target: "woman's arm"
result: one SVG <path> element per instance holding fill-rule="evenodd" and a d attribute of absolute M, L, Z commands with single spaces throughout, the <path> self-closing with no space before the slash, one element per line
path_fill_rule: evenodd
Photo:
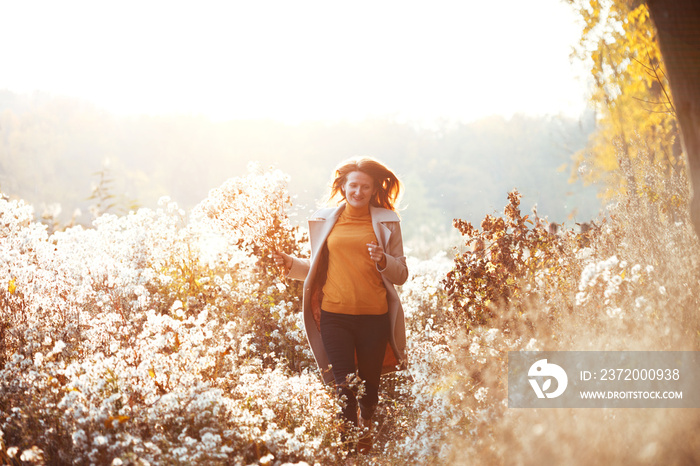
<path fill-rule="evenodd" d="M 290 268 L 287 273 L 288 277 L 293 279 L 300 280 L 305 280 L 308 274 L 310 267 L 310 259 L 303 259 L 295 257 L 292 257 L 292 264 Z"/>
<path fill-rule="evenodd" d="M 284 274 L 290 278 L 300 280 L 305 280 L 309 270 L 310 262 L 308 259 L 302 259 L 292 256 L 280 251 L 273 251 L 272 256 L 277 266 L 284 270 Z"/>
<path fill-rule="evenodd" d="M 384 223 L 391 231 L 389 242 L 384 249 L 375 244 L 370 247 L 370 255 L 377 264 L 377 268 L 382 275 L 386 277 L 389 281 L 397 285 L 402 285 L 408 279 L 408 271 L 404 254 L 400 225 L 398 222 Z"/>

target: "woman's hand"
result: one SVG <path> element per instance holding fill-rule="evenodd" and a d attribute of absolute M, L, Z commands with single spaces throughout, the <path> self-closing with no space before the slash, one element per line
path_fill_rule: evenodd
<path fill-rule="evenodd" d="M 272 257 L 278 267 L 284 270 L 285 274 L 289 272 L 292 266 L 293 261 L 291 256 L 283 252 L 274 250 L 272 253 Z"/>
<path fill-rule="evenodd" d="M 386 266 L 386 259 L 384 251 L 382 247 L 375 242 L 367 243 L 370 258 L 376 263 L 380 269 L 384 269 Z"/>

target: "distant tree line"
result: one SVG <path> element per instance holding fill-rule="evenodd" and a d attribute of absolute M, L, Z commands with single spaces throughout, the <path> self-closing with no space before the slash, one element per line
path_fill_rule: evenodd
<path fill-rule="evenodd" d="M 61 204 L 60 219 L 66 223 L 79 208 L 78 223 L 90 224 L 96 200 L 102 199 L 102 208 L 120 214 L 139 206 L 154 207 L 161 196 L 167 195 L 188 210 L 228 178 L 244 174 L 250 161 L 280 168 L 291 176 L 290 188 L 299 220 L 313 210 L 325 193 L 331 170 L 343 159 L 359 155 L 378 157 L 398 171 L 406 185 L 403 216 L 407 235 L 427 229 L 433 232 L 451 230 L 452 219 L 460 218 L 478 223 L 485 214 L 501 211 L 509 191 L 516 187 L 523 195 L 524 210 L 537 204 L 540 215 L 572 226 L 596 216 L 601 206 L 594 187 L 584 187 L 580 181 L 572 183 L 571 156 L 582 149 L 596 125 L 591 115 L 576 120 L 558 117 L 492 117 L 469 123 L 444 122 L 428 128 L 388 119 L 349 122 L 288 124 L 267 120 L 215 122 L 199 116 L 146 116 L 118 117 L 82 101 L 43 94 L 24 95 L 0 90 L 0 190 L 11 197 L 20 197 L 36 206 L 38 216 L 45 206 Z"/>

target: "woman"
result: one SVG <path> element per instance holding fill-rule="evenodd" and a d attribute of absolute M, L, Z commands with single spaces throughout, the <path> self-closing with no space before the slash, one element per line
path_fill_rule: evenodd
<path fill-rule="evenodd" d="M 274 256 L 276 263 L 285 269 L 288 277 L 305 281 L 303 303 L 304 319 L 308 340 L 325 382 L 335 382 L 338 395 L 347 397 L 342 414 L 345 419 L 366 431 L 358 445 L 358 450 L 366 452 L 372 446 L 369 430 L 378 399 L 380 374 L 406 368 L 404 314 L 394 285 L 402 285 L 408 276 L 396 203 L 401 189 L 401 183 L 393 172 L 375 159 L 361 158 L 343 163 L 336 169 L 328 200 L 339 199 L 338 206 L 319 210 L 309 222 L 311 259 L 300 259 L 277 251 Z M 360 415 L 358 420 L 356 388 L 350 380 L 356 372 L 364 386 L 364 393 L 359 400 Z"/>

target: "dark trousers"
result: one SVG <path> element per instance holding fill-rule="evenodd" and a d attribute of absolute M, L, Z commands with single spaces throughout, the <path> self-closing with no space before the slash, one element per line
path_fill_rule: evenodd
<path fill-rule="evenodd" d="M 356 394 L 358 387 L 348 381 L 348 376 L 357 373 L 364 385 L 364 393 L 359 399 L 361 415 L 364 419 L 371 419 L 378 402 L 378 392 L 383 361 L 389 338 L 390 324 L 388 312 L 382 315 L 355 315 L 339 314 L 321 311 L 320 330 L 325 349 L 332 368 L 338 396 L 345 395 L 346 399 L 342 414 L 346 420 L 358 425 L 357 409 L 358 401 Z"/>

